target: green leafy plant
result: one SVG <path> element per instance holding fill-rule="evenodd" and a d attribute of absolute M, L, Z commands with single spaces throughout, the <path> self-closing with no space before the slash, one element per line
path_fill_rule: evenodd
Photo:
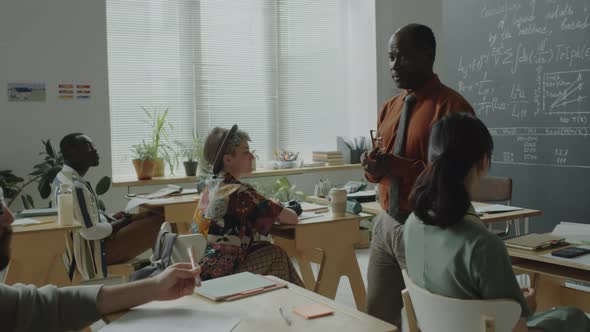
<path fill-rule="evenodd" d="M 286 202 L 292 200 L 305 200 L 305 195 L 303 191 L 296 191 L 296 185 L 292 185 L 286 177 L 282 177 L 278 179 L 274 182 L 272 197 L 276 199 L 281 202 Z"/>
<path fill-rule="evenodd" d="M 173 148 L 169 144 L 169 133 L 174 129 L 172 124 L 167 121 L 167 116 L 170 109 L 166 109 L 161 114 L 156 108 L 151 112 L 145 108 L 141 107 L 147 117 L 147 123 L 151 126 L 152 132 L 151 143 L 156 153 L 156 159 L 163 158 L 168 165 L 172 174 L 174 174 L 174 170 L 178 165 L 178 161 Z"/>
<path fill-rule="evenodd" d="M 21 193 L 23 189 L 31 183 L 36 179 L 32 178 L 26 181 L 22 178 L 17 176 L 12 173 L 12 170 L 2 170 L 0 173 L 0 187 L 2 187 L 4 192 L 4 196 L 6 200 L 6 204 L 10 207 L 11 205 Z M 31 195 L 27 194 L 23 194 L 21 198 L 25 207 L 34 205 Z"/>
<path fill-rule="evenodd" d="M 50 139 L 42 142 L 44 146 L 44 151 L 38 153 L 43 157 L 43 161 L 33 166 L 34 171 L 29 174 L 30 175 L 38 178 L 38 190 L 42 198 L 44 199 L 49 197 L 51 193 L 51 184 L 56 176 L 61 170 L 64 163 L 63 156 L 53 146 L 53 145 Z"/>
<path fill-rule="evenodd" d="M 195 161 L 200 162 L 203 158 L 203 142 L 201 138 L 197 135 L 193 134 L 192 141 L 189 143 L 179 141 L 175 141 L 175 143 L 179 149 L 178 153 L 181 157 L 187 161 L 191 162 Z"/>
<path fill-rule="evenodd" d="M 158 159 L 157 147 L 150 143 L 146 143 L 144 139 L 141 144 L 137 144 L 132 146 L 132 149 L 133 159 L 144 160 L 154 160 Z"/>

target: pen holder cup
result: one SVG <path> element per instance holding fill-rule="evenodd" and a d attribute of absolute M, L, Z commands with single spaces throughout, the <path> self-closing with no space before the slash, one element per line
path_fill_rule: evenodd
<path fill-rule="evenodd" d="M 353 164 L 359 164 L 360 162 L 360 158 L 362 154 L 365 151 L 361 150 L 350 150 L 350 163 Z"/>

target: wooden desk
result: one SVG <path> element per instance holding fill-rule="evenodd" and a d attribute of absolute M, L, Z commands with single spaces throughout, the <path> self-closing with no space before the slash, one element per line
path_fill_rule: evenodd
<path fill-rule="evenodd" d="M 303 331 L 316 332 L 337 331 L 341 332 L 374 331 L 399 331 L 395 326 L 346 306 L 333 301 L 292 284 L 288 284 L 288 288 L 281 289 L 231 302 L 214 302 L 197 295 L 188 296 L 174 301 L 164 302 L 154 302 L 138 308 L 187 308 L 206 311 L 229 312 L 236 313 L 242 317 L 241 322 L 231 331 L 236 332 L 269 331 L 277 332 L 286 331 Z M 310 320 L 305 319 L 292 313 L 292 308 L 296 306 L 313 303 L 321 303 L 331 308 L 335 311 L 334 315 Z M 281 305 L 292 320 L 292 325 L 288 327 L 277 310 Z M 108 323 L 112 322 L 120 317 L 123 313 L 118 313 L 102 318 Z"/>
<path fill-rule="evenodd" d="M 190 195 L 180 195 L 169 198 L 169 202 L 163 203 L 145 203 L 140 206 L 140 211 L 145 210 L 150 210 L 159 209 L 164 216 L 165 221 L 176 225 L 178 234 L 190 234 L 190 229 L 194 214 L 197 208 L 200 196 L 197 194 L 192 194 Z"/>
<path fill-rule="evenodd" d="M 489 213 L 483 214 L 480 218 L 484 223 L 489 224 L 505 221 L 516 220 L 515 227 L 515 234 L 520 236 L 521 232 L 519 220 L 524 220 L 524 234 L 529 233 L 529 217 L 542 216 L 542 211 L 531 209 L 526 209 L 502 213 Z M 377 202 L 366 202 L 361 204 L 363 208 L 363 212 L 374 214 L 379 214 L 382 210 L 380 204 Z M 309 196 L 308 201 L 320 204 L 328 205 L 328 199 L 315 196 Z M 490 205 L 486 203 L 476 202 L 472 202 L 474 207 L 480 207 Z"/>
<path fill-rule="evenodd" d="M 51 284 L 59 286 L 67 286 L 71 285 L 66 269 L 61 258 L 66 249 L 65 236 L 71 231 L 81 226 L 78 225 L 62 226 L 55 224 L 56 216 L 50 217 L 37 217 L 33 219 L 48 223 L 37 225 L 13 227 L 13 232 L 11 246 L 11 259 L 6 274 L 5 283 L 11 285 L 16 283 L 33 284 L 36 286 L 42 286 L 47 284 Z"/>
<path fill-rule="evenodd" d="M 347 214 L 343 217 L 334 217 L 330 212 L 318 217 L 305 220 L 296 225 L 275 225 L 271 231 L 273 242 L 285 250 L 289 255 L 297 259 L 304 283 L 306 288 L 331 299 L 335 298 L 341 276 L 347 276 L 349 280 L 358 310 L 365 310 L 366 292 L 357 259 L 354 250 L 354 245 L 360 241 L 360 233 L 359 226 L 361 220 L 370 216 L 368 215 L 357 215 Z M 312 272 L 310 262 L 320 263 L 320 270 L 316 281 Z"/>
<path fill-rule="evenodd" d="M 354 245 L 360 241 L 359 224 L 361 220 L 370 216 L 347 215 L 340 218 L 333 218 L 331 214 L 327 213 L 322 216 L 305 220 L 297 225 L 275 225 L 271 231 L 274 243 L 284 249 L 290 256 L 296 258 L 301 272 L 303 281 L 307 289 L 314 291 L 334 300 L 341 276 L 348 276 L 357 307 L 364 311 L 365 305 L 366 292 L 354 250 Z M 184 195 L 175 197 L 170 202 L 159 204 L 145 204 L 142 208 L 162 208 L 166 222 L 175 223 L 180 234 L 190 233 L 190 226 L 193 216 L 198 204 L 198 195 Z M 321 264 L 317 282 L 312 272 L 310 262 Z"/>
<path fill-rule="evenodd" d="M 512 265 L 516 274 L 524 273 L 529 275 L 531 279 L 531 286 L 536 289 L 537 295 L 538 311 L 546 310 L 556 306 L 575 306 L 586 312 L 590 312 L 590 293 L 565 287 L 564 284 L 565 280 L 582 281 L 580 282 L 590 283 L 590 265 L 585 265 L 570 261 L 542 256 L 558 249 L 553 249 L 538 251 L 532 251 L 520 249 L 507 248 L 509 256 L 512 258 Z"/>

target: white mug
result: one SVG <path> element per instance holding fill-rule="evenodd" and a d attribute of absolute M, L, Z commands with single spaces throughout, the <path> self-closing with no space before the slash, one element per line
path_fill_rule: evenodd
<path fill-rule="evenodd" d="M 331 213 L 332 211 L 333 216 L 337 217 L 341 217 L 345 215 L 346 209 L 347 197 L 347 193 L 346 189 L 342 188 L 332 188 L 329 193 L 330 207 Z"/>

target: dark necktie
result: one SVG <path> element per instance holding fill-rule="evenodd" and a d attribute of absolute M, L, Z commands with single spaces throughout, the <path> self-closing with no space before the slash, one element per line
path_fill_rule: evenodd
<path fill-rule="evenodd" d="M 412 95 L 409 95 L 404 98 L 404 107 L 400 119 L 392 153 L 399 156 L 403 156 L 405 152 L 406 134 L 407 127 L 412 110 L 416 102 L 416 97 Z M 392 217 L 397 219 L 399 211 L 399 189 L 401 182 L 401 177 L 392 176 L 390 180 L 389 195 L 389 210 L 388 212 Z M 398 220 L 399 222 L 403 222 L 403 220 Z"/>

